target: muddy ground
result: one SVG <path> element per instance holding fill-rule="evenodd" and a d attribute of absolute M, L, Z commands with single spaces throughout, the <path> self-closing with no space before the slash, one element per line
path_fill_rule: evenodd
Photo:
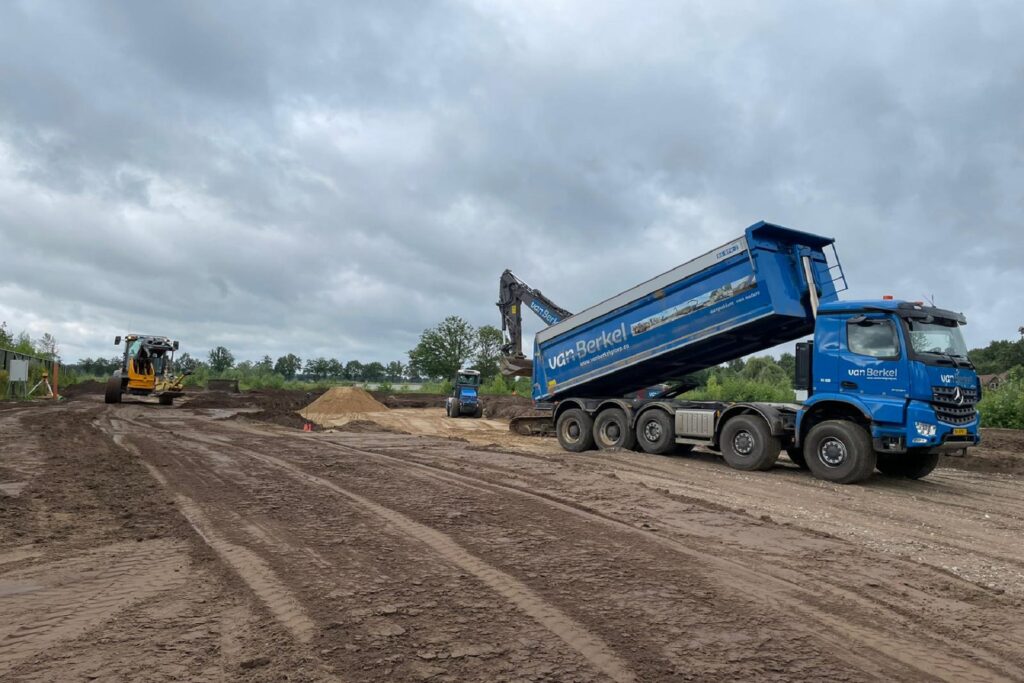
<path fill-rule="evenodd" d="M 876 476 L 861 486 L 841 487 L 817 481 L 784 461 L 766 474 L 731 471 L 716 456 L 656 457 L 629 452 L 569 455 L 548 439 L 530 439 L 503 432 L 501 420 L 448 420 L 440 407 L 399 407 L 374 420 L 353 420 L 350 430 L 304 433 L 278 421 L 313 398 L 271 392 L 240 396 L 201 394 L 171 408 L 140 402 L 109 406 L 90 393 L 68 402 L 0 410 L 0 680 L 252 680 L 431 681 L 1024 680 L 1024 480 L 1013 473 L 944 468 L 919 483 Z M 1024 452 L 1017 433 L 985 435 L 1000 463 Z"/>

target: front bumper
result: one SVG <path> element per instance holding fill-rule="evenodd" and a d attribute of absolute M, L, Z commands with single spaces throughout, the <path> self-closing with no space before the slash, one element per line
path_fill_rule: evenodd
<path fill-rule="evenodd" d="M 875 424 L 872 429 L 872 434 L 875 450 L 879 452 L 898 453 L 905 452 L 909 449 L 925 449 L 930 453 L 956 452 L 978 444 L 982 440 L 979 432 L 980 416 L 976 411 L 974 420 L 966 424 L 952 425 L 937 420 L 935 413 L 927 403 L 912 401 L 907 409 L 905 425 L 893 426 Z M 924 434 L 917 429 L 918 423 L 929 427 L 934 426 L 934 434 L 928 428 Z"/>

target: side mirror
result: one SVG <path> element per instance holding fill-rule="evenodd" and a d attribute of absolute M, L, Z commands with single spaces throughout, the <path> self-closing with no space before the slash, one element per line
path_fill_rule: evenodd
<path fill-rule="evenodd" d="M 177 351 L 179 348 L 179 341 L 175 340 L 172 345 L 174 350 Z"/>
<path fill-rule="evenodd" d="M 120 344 L 121 342 L 121 336 L 119 335 L 115 337 L 114 344 L 115 346 Z"/>

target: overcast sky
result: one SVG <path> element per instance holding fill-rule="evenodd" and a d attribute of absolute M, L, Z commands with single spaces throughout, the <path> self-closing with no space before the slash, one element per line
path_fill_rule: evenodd
<path fill-rule="evenodd" d="M 194 356 L 222 344 L 244 359 L 293 353 L 370 361 L 403 360 L 422 330 L 450 314 L 497 326 L 497 277 L 506 266 L 570 311 L 582 309 L 732 238 L 760 219 L 835 237 L 854 297 L 922 298 L 967 313 L 969 345 L 1016 336 L 1024 317 L 1024 18 L 1019 2 L 679 2 L 482 2 L 136 2 L 0 2 L 0 316 L 13 330 L 55 334 L 66 359 L 114 354 L 113 335 L 133 331 L 173 336 Z"/>

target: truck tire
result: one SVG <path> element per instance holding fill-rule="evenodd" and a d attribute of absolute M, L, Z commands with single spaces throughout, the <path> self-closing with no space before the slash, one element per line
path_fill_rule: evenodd
<path fill-rule="evenodd" d="M 809 469 L 816 478 L 840 484 L 851 484 L 865 480 L 872 474 L 876 464 L 876 456 L 869 433 L 861 425 L 845 420 L 829 420 L 814 426 L 809 432 L 805 441 L 805 456 Z"/>
<path fill-rule="evenodd" d="M 461 408 L 458 399 L 453 399 L 449 404 L 449 417 L 454 418 L 458 418 L 461 412 Z"/>
<path fill-rule="evenodd" d="M 567 410 L 559 416 L 556 425 L 556 432 L 558 440 L 563 449 L 572 452 L 582 452 L 594 449 L 593 424 L 593 419 L 583 410 L 576 408 Z"/>
<path fill-rule="evenodd" d="M 802 447 L 791 446 L 785 449 L 790 460 L 802 470 L 808 470 L 809 468 L 807 464 L 805 455 Z"/>
<path fill-rule="evenodd" d="M 593 433 L 595 444 L 599 450 L 604 450 L 620 448 L 630 450 L 636 445 L 636 437 L 630 426 L 625 411 L 618 408 L 609 408 L 600 413 L 594 421 Z"/>
<path fill-rule="evenodd" d="M 472 415 L 473 418 L 481 418 L 483 415 L 483 409 L 482 405 L 478 405 L 474 411 Z"/>
<path fill-rule="evenodd" d="M 122 382 L 120 377 L 111 377 L 106 384 L 104 399 L 107 404 L 121 403 L 122 389 Z"/>
<path fill-rule="evenodd" d="M 652 454 L 666 455 L 675 449 L 674 437 L 674 428 L 672 416 L 662 409 L 651 409 L 641 414 L 636 423 L 635 432 L 637 441 L 643 451 Z"/>
<path fill-rule="evenodd" d="M 781 443 L 778 437 L 773 436 L 766 421 L 759 416 L 743 414 L 730 418 L 722 429 L 720 440 L 721 452 L 728 465 L 733 468 L 746 471 L 767 470 L 773 466 L 777 459 L 781 450 Z"/>
<path fill-rule="evenodd" d="M 941 457 L 938 453 L 921 453 L 912 451 L 904 454 L 877 453 L 877 467 L 879 471 L 888 476 L 918 479 L 925 477 L 935 469 Z"/>

